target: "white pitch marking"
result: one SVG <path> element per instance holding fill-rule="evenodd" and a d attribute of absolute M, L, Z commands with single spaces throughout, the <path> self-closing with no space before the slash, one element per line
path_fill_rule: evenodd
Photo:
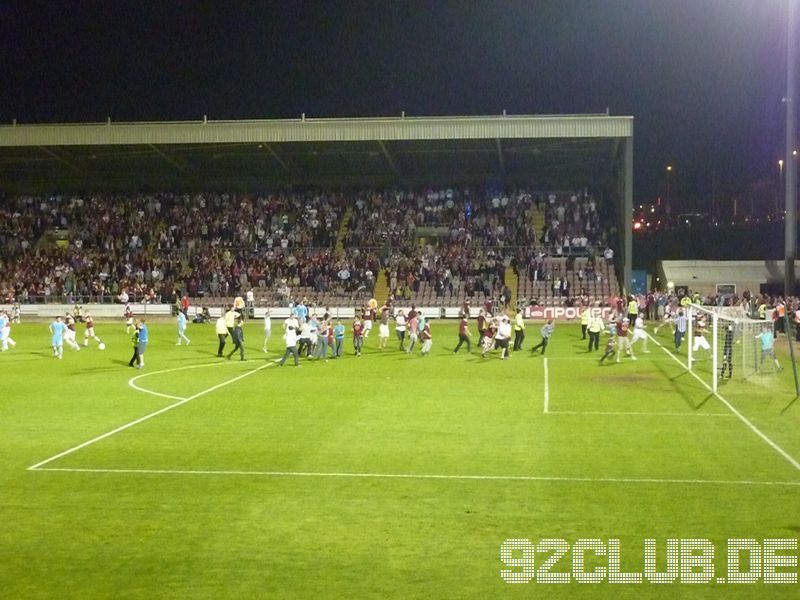
<path fill-rule="evenodd" d="M 274 365 L 274 362 L 270 362 L 257 368 L 226 381 L 211 387 L 187 398 L 184 398 L 179 401 L 137 419 L 98 436 L 37 463 L 29 467 L 28 470 L 38 470 L 41 466 L 68 455 L 97 442 L 152 418 L 178 407 L 199 397 L 242 379 L 263 369 Z M 193 368 L 200 365 L 194 365 L 186 368 Z"/>
<path fill-rule="evenodd" d="M 547 414 L 558 415 L 583 415 L 606 416 L 636 416 L 659 417 L 705 417 L 728 418 L 733 418 L 734 415 L 725 413 L 703 413 L 681 412 L 655 412 L 633 411 L 568 411 L 556 410 L 558 411 L 551 411 Z"/>
<path fill-rule="evenodd" d="M 684 484 L 762 486 L 777 486 L 800 487 L 800 481 L 715 480 L 696 479 L 622 478 L 608 478 L 510 475 L 454 475 L 432 474 L 390 473 L 326 472 L 254 471 L 222 470 L 173 470 L 141 469 L 85 468 L 68 468 L 48 467 L 34 470 L 45 472 L 91 473 L 112 474 L 177 475 L 240 476 L 263 477 L 308 477 L 351 478 L 438 480 L 516 481 L 531 482 L 554 482 L 642 484 Z"/>
<path fill-rule="evenodd" d="M 759 429 L 726 400 L 720 393 L 713 392 L 712 388 L 695 373 L 690 370 L 688 372 L 704 386 L 708 390 L 741 421 L 752 431 L 764 441 L 796 469 L 800 471 L 800 463 L 796 460 L 777 444 Z M 686 365 L 679 360 L 674 354 L 649 334 L 648 337 L 677 362 L 686 369 Z"/>
<path fill-rule="evenodd" d="M 696 416 L 711 417 L 731 417 L 734 415 L 725 414 L 703 413 L 683 413 L 665 412 L 659 413 L 628 411 L 577 411 L 563 410 L 551 411 L 549 407 L 549 387 L 548 364 L 548 358 L 544 357 L 544 414 L 567 415 L 583 415 L 606 416 L 669 416 L 692 417 Z M 563 358 L 576 358 L 574 357 L 560 357 Z"/>
<path fill-rule="evenodd" d="M 549 387 L 548 364 L 548 359 L 549 358 L 545 357 L 543 362 L 544 366 L 544 406 L 543 410 L 544 414 L 548 414 L 549 410 Z"/>
<path fill-rule="evenodd" d="M 135 382 L 140 379 L 154 375 L 210 366 L 216 366 L 222 364 L 236 364 L 227 361 L 223 363 L 218 361 L 211 363 L 204 363 L 195 365 L 191 365 L 149 372 L 132 377 L 128 382 L 129 387 L 141 392 L 157 396 L 175 400 L 184 400 L 185 397 L 171 395 L 151 390 L 138 386 Z"/>

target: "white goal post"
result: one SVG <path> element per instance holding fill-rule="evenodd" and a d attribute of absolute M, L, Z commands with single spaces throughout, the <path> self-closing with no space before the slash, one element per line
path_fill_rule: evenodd
<path fill-rule="evenodd" d="M 742 308 L 736 307 L 703 306 L 691 304 L 688 309 L 687 319 L 688 369 L 702 378 L 715 393 L 721 379 L 747 379 L 758 374 L 770 374 L 778 372 L 774 360 L 762 360 L 760 335 L 765 331 L 773 332 L 772 321 L 749 319 Z"/>

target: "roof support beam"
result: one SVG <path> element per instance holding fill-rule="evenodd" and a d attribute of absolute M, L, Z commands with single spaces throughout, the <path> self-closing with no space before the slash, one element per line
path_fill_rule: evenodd
<path fill-rule="evenodd" d="M 496 145 L 498 161 L 500 169 L 502 175 L 505 176 L 506 172 L 505 168 L 502 145 L 500 138 L 496 138 Z"/>
<path fill-rule="evenodd" d="M 270 154 L 280 165 L 286 172 L 291 174 L 291 170 L 288 165 L 276 152 L 270 144 L 265 143 L 263 146 Z"/>
<path fill-rule="evenodd" d="M 43 146 L 39 146 L 40 149 L 48 155 L 58 161 L 67 166 L 76 172 L 80 174 L 81 169 L 73 163 L 47 147 Z"/>
<path fill-rule="evenodd" d="M 385 144 L 382 140 L 377 140 L 382 152 L 394 173 L 399 175 L 399 170 L 396 165 Z"/>
<path fill-rule="evenodd" d="M 182 173 L 187 174 L 187 168 L 153 144 L 149 144 L 149 147 L 165 160 L 168 163 Z"/>

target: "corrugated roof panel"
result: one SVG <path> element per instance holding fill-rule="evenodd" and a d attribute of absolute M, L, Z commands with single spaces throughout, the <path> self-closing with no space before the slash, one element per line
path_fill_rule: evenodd
<path fill-rule="evenodd" d="M 146 144 L 168 145 L 172 144 L 306 142 L 400 140 L 527 138 L 604 138 L 629 137 L 633 136 L 633 117 L 596 115 L 574 116 L 442 117 L 366 119 L 328 119 L 200 122 L 125 123 L 50 125 L 20 125 L 0 127 L 0 146 L 44 146 Z"/>

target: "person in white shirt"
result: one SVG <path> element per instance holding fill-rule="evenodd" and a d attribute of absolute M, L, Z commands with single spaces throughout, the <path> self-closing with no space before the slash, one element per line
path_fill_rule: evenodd
<path fill-rule="evenodd" d="M 216 320 L 215 327 L 215 331 L 218 337 L 219 343 L 217 356 L 222 358 L 224 348 L 226 344 L 228 333 L 225 316 L 223 315 Z"/>
<path fill-rule="evenodd" d="M 297 346 L 299 329 L 299 324 L 295 316 L 289 316 L 284 322 L 284 338 L 286 349 L 282 358 L 279 362 L 279 366 L 283 366 L 286 360 L 290 355 L 294 357 L 294 365 L 299 367 L 299 358 Z"/>
<path fill-rule="evenodd" d="M 400 343 L 400 350 L 403 351 L 405 350 L 404 346 L 404 342 L 406 333 L 406 318 L 404 312 L 399 309 L 395 317 L 395 324 L 396 334 L 397 338 Z"/>
<path fill-rule="evenodd" d="M 309 355 L 312 347 L 312 335 L 311 318 L 307 316 L 300 325 L 299 330 L 299 338 L 298 353 L 301 355 Z"/>
<path fill-rule="evenodd" d="M 16 346 L 16 342 L 10 337 L 12 319 L 7 311 L 2 311 L 0 314 L 0 351 L 5 351 L 11 346 L 12 348 Z"/>
<path fill-rule="evenodd" d="M 633 336 L 630 343 L 631 347 L 639 340 L 643 340 L 644 346 L 643 353 L 649 353 L 648 346 L 648 337 L 645 331 L 645 325 L 643 317 L 643 313 L 640 312 L 634 323 Z"/>
<path fill-rule="evenodd" d="M 271 337 L 271 327 L 272 329 L 271 317 L 269 309 L 266 310 L 263 320 L 264 331 L 263 352 L 266 353 L 268 352 L 268 344 Z"/>
<path fill-rule="evenodd" d="M 248 318 L 253 318 L 254 314 L 255 298 L 253 289 L 249 288 L 246 293 L 245 300 L 245 305 Z"/>
<path fill-rule="evenodd" d="M 512 328 L 509 317 L 507 315 L 503 315 L 500 319 L 496 336 L 495 337 L 495 347 L 503 350 L 501 357 L 502 360 L 506 360 L 509 356 L 509 343 L 512 332 Z"/>

